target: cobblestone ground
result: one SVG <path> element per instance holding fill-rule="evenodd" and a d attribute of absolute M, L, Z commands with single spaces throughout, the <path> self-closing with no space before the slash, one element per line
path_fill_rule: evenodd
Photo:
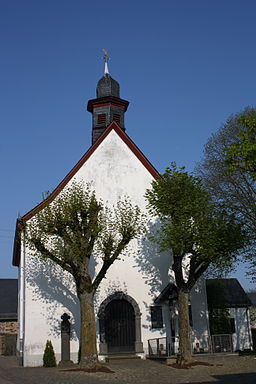
<path fill-rule="evenodd" d="M 0 356 L 0 384 L 113 384 L 164 384 L 207 383 L 256 384 L 256 359 L 252 357 L 240 357 L 236 356 L 216 357 L 207 357 L 207 361 L 215 365 L 213 366 L 196 366 L 187 370 L 179 370 L 154 361 L 144 360 L 119 360 L 106 364 L 116 373 L 96 373 L 74 372 L 61 371 L 57 368 L 25 368 L 17 366 L 17 359 L 13 357 L 8 357 Z"/>

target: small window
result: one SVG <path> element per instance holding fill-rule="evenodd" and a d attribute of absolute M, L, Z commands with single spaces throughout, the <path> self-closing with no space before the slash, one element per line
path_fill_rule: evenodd
<path fill-rule="evenodd" d="M 189 317 L 189 321 L 190 327 L 193 327 L 193 323 L 192 312 L 191 305 L 190 303 L 188 307 Z"/>
<path fill-rule="evenodd" d="M 121 118 L 119 114 L 113 114 L 113 121 L 114 121 L 120 124 Z"/>
<path fill-rule="evenodd" d="M 235 332 L 236 334 L 235 323 L 235 319 L 234 318 L 230 318 L 230 333 L 234 334 Z"/>
<path fill-rule="evenodd" d="M 151 308 L 150 306 L 151 314 L 151 318 L 152 328 L 163 328 L 163 322 L 162 311 L 162 307 L 160 306 L 152 306 Z"/>
<path fill-rule="evenodd" d="M 106 122 L 106 114 L 99 114 L 98 117 L 97 124 L 100 125 L 105 124 Z"/>

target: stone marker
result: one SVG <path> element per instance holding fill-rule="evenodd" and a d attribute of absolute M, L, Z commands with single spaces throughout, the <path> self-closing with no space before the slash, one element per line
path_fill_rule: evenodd
<path fill-rule="evenodd" d="M 70 323 L 69 321 L 70 317 L 68 314 L 64 313 L 61 317 L 62 320 L 61 325 L 61 361 L 59 362 L 59 366 L 62 367 L 68 367 L 73 365 L 74 364 L 72 360 L 70 360 Z"/>

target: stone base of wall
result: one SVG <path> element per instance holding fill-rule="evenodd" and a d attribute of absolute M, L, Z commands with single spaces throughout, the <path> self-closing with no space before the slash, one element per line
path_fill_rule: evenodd
<path fill-rule="evenodd" d="M 16 321 L 1 321 L 0 324 L 0 334 L 17 334 L 18 330 L 18 322 Z"/>
<path fill-rule="evenodd" d="M 18 324 L 17 321 L 3 321 L 5 322 L 0 322 L 0 355 L 15 355 L 16 353 L 16 344 L 18 328 Z"/>
<path fill-rule="evenodd" d="M 5 351 L 5 337 L 4 335 L 0 335 L 0 355 L 3 355 Z"/>
<path fill-rule="evenodd" d="M 16 355 L 16 351 L 17 335 L 13 334 L 11 335 L 7 335 L 7 334 L 5 335 L 0 335 L 0 355 L 6 355 L 11 356 Z"/>

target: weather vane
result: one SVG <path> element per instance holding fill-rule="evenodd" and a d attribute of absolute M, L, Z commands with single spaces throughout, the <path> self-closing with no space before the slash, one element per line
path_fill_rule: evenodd
<path fill-rule="evenodd" d="M 105 63 L 104 71 L 104 75 L 109 74 L 108 66 L 108 62 L 110 58 L 109 57 L 108 51 L 104 49 L 102 49 L 102 50 L 104 54 L 103 59 Z"/>

